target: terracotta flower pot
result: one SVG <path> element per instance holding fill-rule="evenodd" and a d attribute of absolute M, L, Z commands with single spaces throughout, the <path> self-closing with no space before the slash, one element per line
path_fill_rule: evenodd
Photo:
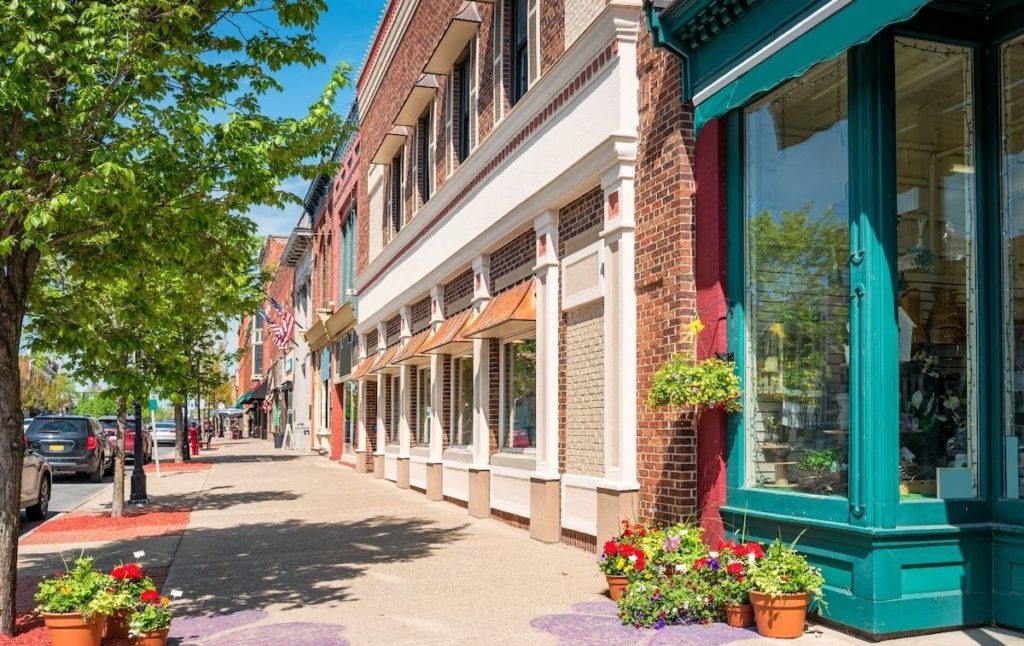
<path fill-rule="evenodd" d="M 148 633 L 143 636 L 135 638 L 135 646 L 165 646 L 169 632 L 169 628 L 166 628 Z"/>
<path fill-rule="evenodd" d="M 107 619 L 106 626 L 105 639 L 112 641 L 127 641 L 129 638 L 129 624 L 131 613 L 131 609 L 121 609 L 114 611 Z"/>
<path fill-rule="evenodd" d="M 41 614 L 49 633 L 50 639 L 53 646 L 100 646 L 106 619 L 106 615 L 94 615 L 87 619 L 78 613 L 45 613 Z"/>
<path fill-rule="evenodd" d="M 617 602 L 623 595 L 628 584 L 628 579 L 624 576 L 605 575 L 608 585 L 609 595 L 612 600 Z"/>
<path fill-rule="evenodd" d="M 751 590 L 749 594 L 757 627 L 759 634 L 765 637 L 786 639 L 799 637 L 803 634 L 809 600 L 809 594 L 805 592 L 796 594 L 783 594 L 773 597 L 765 593 Z"/>
<path fill-rule="evenodd" d="M 748 628 L 755 624 L 754 612 L 753 607 L 749 604 L 744 604 L 740 605 L 725 605 L 726 623 L 730 626 L 740 628 Z"/>

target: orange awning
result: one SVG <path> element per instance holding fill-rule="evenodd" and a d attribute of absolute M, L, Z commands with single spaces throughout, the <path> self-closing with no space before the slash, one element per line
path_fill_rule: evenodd
<path fill-rule="evenodd" d="M 470 338 L 500 338 L 534 330 L 536 325 L 536 279 L 534 278 L 523 282 L 493 298 L 477 318 L 463 334 Z"/>
<path fill-rule="evenodd" d="M 430 360 L 429 356 L 423 355 L 422 350 L 432 337 L 432 329 L 428 328 L 418 333 L 412 337 L 408 341 L 395 356 L 391 363 L 392 366 L 400 366 L 405 365 L 414 366 L 427 364 Z"/>
<path fill-rule="evenodd" d="M 350 375 L 345 381 L 355 381 L 367 378 L 370 370 L 377 358 L 376 353 L 365 358 Z"/>
<path fill-rule="evenodd" d="M 386 349 L 384 353 L 377 360 L 370 369 L 370 374 L 388 374 L 397 372 L 398 368 L 390 365 L 395 356 L 401 348 L 400 343 L 394 343 Z"/>
<path fill-rule="evenodd" d="M 464 332 L 466 328 L 473 320 L 472 316 L 473 312 L 472 308 L 467 308 L 445 319 L 437 331 L 419 352 L 423 354 L 457 354 L 471 350 L 473 346 L 472 340 L 465 337 Z"/>

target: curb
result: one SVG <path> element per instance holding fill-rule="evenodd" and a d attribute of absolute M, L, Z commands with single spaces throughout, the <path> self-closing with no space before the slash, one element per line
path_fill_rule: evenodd
<path fill-rule="evenodd" d="M 18 539 L 19 544 L 24 539 L 29 537 L 42 527 L 60 517 L 61 515 L 77 511 L 82 507 L 90 503 L 95 499 L 103 495 L 109 495 L 112 489 L 113 483 L 109 483 L 106 487 L 98 491 L 93 495 L 84 500 L 75 507 L 71 509 L 57 513 L 53 516 L 45 520 L 41 523 L 24 534 L 20 535 Z"/>

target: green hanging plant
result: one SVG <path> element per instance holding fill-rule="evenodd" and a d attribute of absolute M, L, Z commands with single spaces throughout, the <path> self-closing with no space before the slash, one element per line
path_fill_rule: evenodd
<path fill-rule="evenodd" d="M 677 353 L 655 372 L 648 398 L 648 405 L 653 408 L 673 406 L 691 408 L 699 413 L 705 410 L 715 409 L 736 413 L 742 409 L 740 383 L 735 361 L 712 358 L 697 361 L 691 353 Z M 705 326 L 698 317 L 684 327 L 684 334 L 696 340 Z"/>

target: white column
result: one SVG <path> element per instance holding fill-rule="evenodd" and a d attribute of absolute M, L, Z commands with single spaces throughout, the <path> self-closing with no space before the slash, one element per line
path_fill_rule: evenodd
<path fill-rule="evenodd" d="M 473 464 L 477 467 L 488 466 L 490 450 L 489 443 L 490 431 L 488 421 L 489 391 L 489 339 L 475 339 L 473 343 L 474 397 L 473 432 Z M 477 314 L 483 311 L 490 299 L 490 255 L 481 255 L 473 260 L 474 285 L 473 306 Z"/>
<path fill-rule="evenodd" d="M 384 424 L 386 412 L 385 407 L 386 402 L 385 395 L 385 382 L 388 376 L 381 374 L 377 374 L 377 438 L 375 456 L 383 456 L 385 446 L 387 441 Z M 378 356 L 382 355 L 385 351 L 387 346 L 386 324 L 382 322 L 378 324 L 378 343 L 377 348 Z"/>
<path fill-rule="evenodd" d="M 604 227 L 602 231 L 606 276 L 605 325 L 605 476 L 610 486 L 625 490 L 638 488 L 636 457 L 636 321 L 634 213 L 634 167 L 624 164 L 607 171 L 601 179 L 604 198 Z"/>
<path fill-rule="evenodd" d="M 443 377 L 444 355 L 433 354 L 430 361 L 431 369 L 431 411 L 429 447 L 430 451 L 429 461 L 433 463 L 440 463 L 443 459 L 443 429 L 442 422 L 443 400 Z M 431 291 L 431 328 L 436 333 L 444 321 L 444 285 L 437 285 Z"/>
<path fill-rule="evenodd" d="M 366 415 L 366 380 L 361 378 L 358 382 L 358 402 L 357 425 L 357 442 L 356 451 L 365 454 L 367 442 L 365 414 Z M 356 365 L 361 365 L 365 360 L 367 355 L 366 342 L 366 334 L 359 335 L 357 354 L 358 360 Z"/>
<path fill-rule="evenodd" d="M 558 235 L 558 212 L 553 210 L 543 213 L 534 220 L 534 228 L 536 233 L 537 263 L 534 270 L 537 277 L 536 312 L 537 367 L 536 382 L 537 419 L 536 444 L 536 477 L 558 479 L 558 434 L 559 430 L 558 407 L 558 392 L 559 354 L 558 350 L 559 292 L 559 263 L 557 255 Z"/>
<path fill-rule="evenodd" d="M 411 367 L 402 365 L 400 369 L 400 396 L 399 457 L 407 458 L 410 454 L 411 432 L 410 422 L 411 418 Z M 403 305 L 400 309 L 400 345 L 404 347 L 409 341 L 411 337 L 411 308 Z"/>

